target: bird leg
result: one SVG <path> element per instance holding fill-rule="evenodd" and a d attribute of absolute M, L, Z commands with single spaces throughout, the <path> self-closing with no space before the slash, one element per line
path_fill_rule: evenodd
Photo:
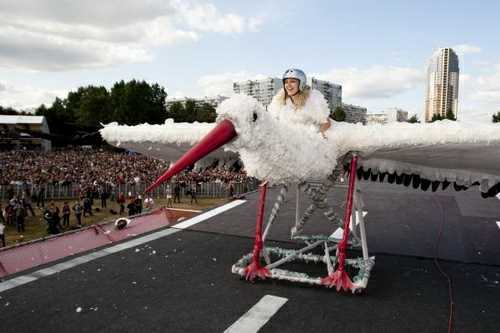
<path fill-rule="evenodd" d="M 257 214 L 255 236 L 255 241 L 253 250 L 252 255 L 252 260 L 250 264 L 244 269 L 244 274 L 246 279 L 252 281 L 257 277 L 264 279 L 271 275 L 268 269 L 260 265 L 261 252 L 263 248 L 262 226 L 263 222 L 265 202 L 268 182 L 264 181 L 259 187 L 259 200 L 257 210 Z"/>
<path fill-rule="evenodd" d="M 348 241 L 353 202 L 356 174 L 357 156 L 353 154 L 351 161 L 349 179 L 349 185 L 347 195 L 346 206 L 344 216 L 343 237 L 337 248 L 338 265 L 336 271 L 321 280 L 321 283 L 331 288 L 335 286 L 338 292 L 341 288 L 345 291 L 350 290 L 354 290 L 354 286 L 345 269 L 346 251 Z"/>

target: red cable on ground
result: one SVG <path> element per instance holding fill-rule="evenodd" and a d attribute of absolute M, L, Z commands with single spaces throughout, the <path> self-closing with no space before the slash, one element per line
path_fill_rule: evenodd
<path fill-rule="evenodd" d="M 449 303 L 449 310 L 448 329 L 448 333 L 451 333 L 453 330 L 454 308 L 453 294 L 452 283 L 451 279 L 441 267 L 438 260 L 439 245 L 441 240 L 445 219 L 444 209 L 438 199 L 435 200 L 441 209 L 442 217 L 442 221 L 436 242 L 435 250 L 434 263 L 438 270 L 446 279 L 448 283 Z"/>

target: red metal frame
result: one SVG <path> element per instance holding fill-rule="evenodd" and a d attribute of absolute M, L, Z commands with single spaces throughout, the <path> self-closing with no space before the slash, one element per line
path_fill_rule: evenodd
<path fill-rule="evenodd" d="M 353 154 L 350 165 L 349 184 L 343 222 L 343 237 L 337 248 L 337 255 L 338 261 L 337 270 L 328 276 L 322 279 L 321 283 L 331 288 L 335 286 L 338 292 L 341 289 L 348 291 L 353 289 L 353 284 L 345 269 L 346 251 L 350 229 L 350 222 L 352 213 L 353 199 L 355 187 L 357 161 L 358 157 Z"/>
<path fill-rule="evenodd" d="M 254 246 L 252 254 L 252 260 L 250 264 L 245 268 L 245 279 L 252 281 L 257 277 L 264 279 L 271 275 L 268 269 L 260 265 L 261 252 L 263 248 L 262 229 L 265 207 L 265 203 L 267 191 L 268 182 L 266 181 L 259 185 L 259 199 L 257 209 L 257 214 Z"/>

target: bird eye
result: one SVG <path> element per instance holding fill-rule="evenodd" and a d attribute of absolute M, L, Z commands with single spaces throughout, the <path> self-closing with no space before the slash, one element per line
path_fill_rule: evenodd
<path fill-rule="evenodd" d="M 258 118 L 258 116 L 256 112 L 253 112 L 253 122 L 255 122 Z"/>

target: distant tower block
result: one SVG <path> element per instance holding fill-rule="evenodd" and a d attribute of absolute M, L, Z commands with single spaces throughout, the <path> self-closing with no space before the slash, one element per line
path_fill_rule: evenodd
<path fill-rule="evenodd" d="M 431 121 L 433 115 L 437 114 L 444 118 L 448 112 L 452 112 L 455 118 L 457 117 L 458 109 L 459 68 L 459 64 L 458 57 L 454 51 L 450 48 L 441 48 L 432 55 L 429 61 L 427 76 L 427 87 L 425 105 L 425 122 Z"/>

